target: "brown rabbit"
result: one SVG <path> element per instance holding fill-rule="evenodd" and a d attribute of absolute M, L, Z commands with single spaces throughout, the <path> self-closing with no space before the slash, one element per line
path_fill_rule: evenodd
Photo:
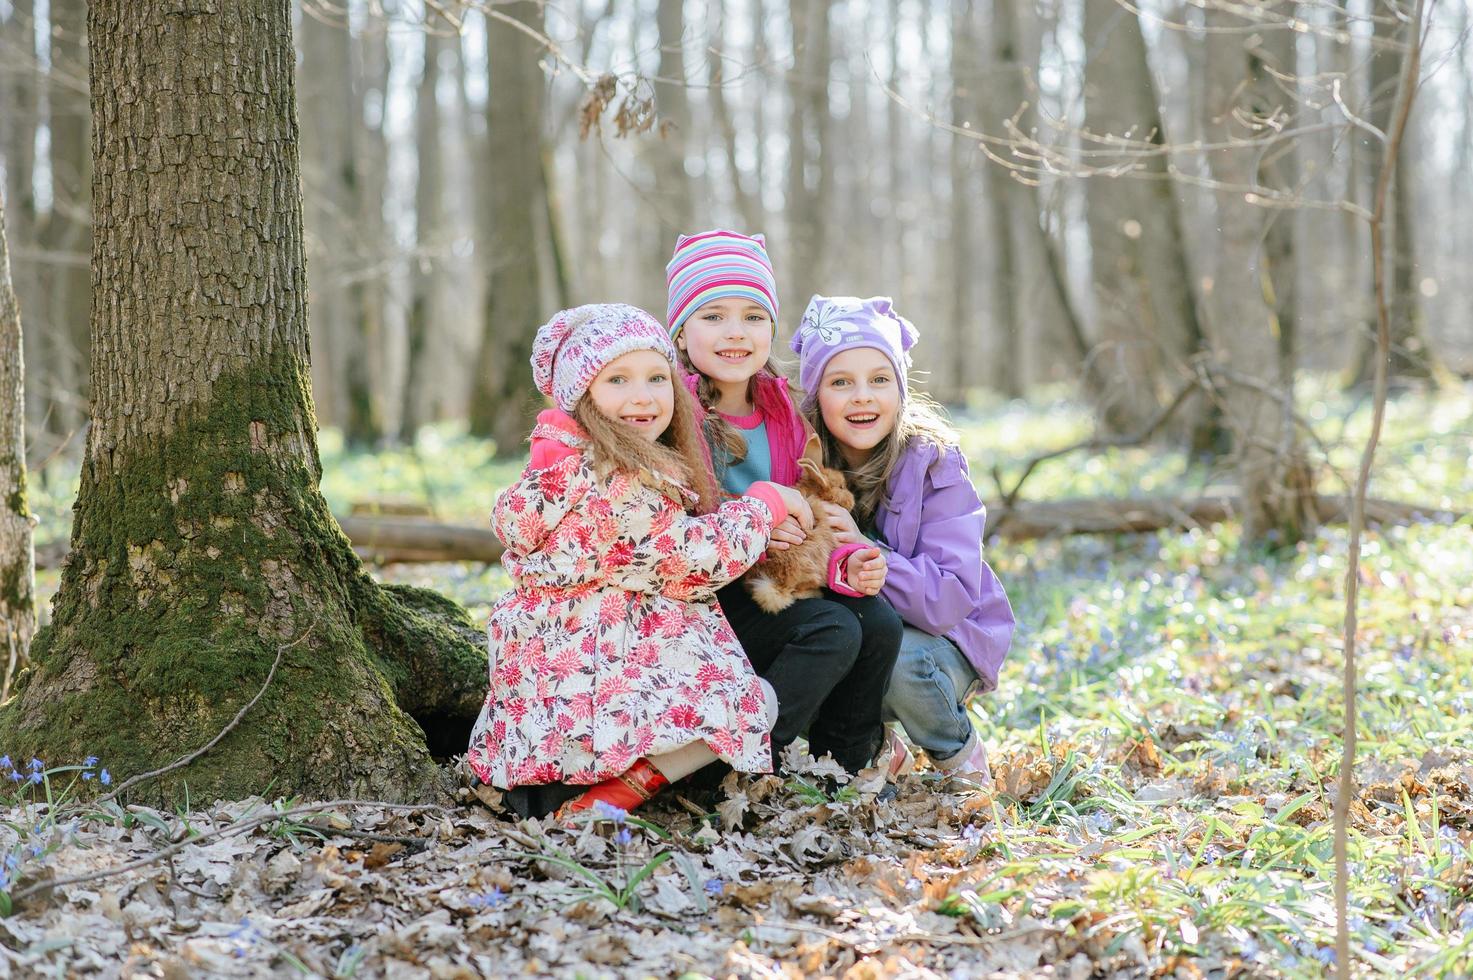
<path fill-rule="evenodd" d="M 745 575 L 745 585 L 759 607 L 770 614 L 784 610 L 799 598 L 816 598 L 828 580 L 828 560 L 836 545 L 835 533 L 822 518 L 818 502 L 828 502 L 851 510 L 855 501 L 840 470 L 823 467 L 805 458 L 799 461 L 801 473 L 796 489 L 813 505 L 816 524 L 802 543 L 784 550 L 769 549 L 765 559 L 752 567 Z"/>

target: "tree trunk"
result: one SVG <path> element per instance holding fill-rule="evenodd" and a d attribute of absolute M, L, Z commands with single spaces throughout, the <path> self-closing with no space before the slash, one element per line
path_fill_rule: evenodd
<path fill-rule="evenodd" d="M 1042 223 L 1043 203 L 1037 187 L 1012 178 L 1001 164 L 988 166 L 987 184 L 993 210 L 994 249 L 1012 254 L 998 256 L 995 267 L 998 279 L 993 288 L 1012 295 L 996 299 L 995 315 L 1008 317 L 1000 322 L 1007 338 L 1003 363 L 999 363 L 994 376 L 1002 391 L 1010 397 L 1021 397 L 1029 376 L 1025 340 L 1041 341 L 1042 326 L 1024 334 L 1019 325 L 1024 289 L 1024 269 L 1033 268 L 1042 272 L 1043 303 L 1051 307 L 1068 343 L 1076 350 L 1078 362 L 1084 365 L 1083 375 L 1087 391 L 1093 391 L 1097 381 L 1087 362 L 1088 345 L 1068 291 L 1061 256 Z M 1025 86 L 1025 67 L 1033 62 L 1021 59 L 1019 13 L 1010 0 L 993 0 L 991 31 L 992 44 L 990 82 L 984 100 L 988 119 L 999 121 L 988 131 L 1002 134 L 1001 120 L 1019 116 L 1019 128 L 1026 132 L 1031 128 L 1024 107 L 1035 102 Z"/>
<path fill-rule="evenodd" d="M 344 440 L 349 446 L 372 447 L 381 441 L 386 431 L 383 393 L 389 390 L 385 371 L 390 239 L 383 212 L 387 192 L 388 148 L 384 129 L 388 110 L 390 59 L 388 36 L 394 5 L 386 3 L 376 16 L 371 16 L 357 40 L 358 67 L 354 73 L 354 111 L 349 150 L 357 173 L 351 195 L 358 210 L 350 215 L 352 265 L 348 270 L 349 337 L 345 378 L 348 414 L 343 422 Z M 377 111 L 369 113 L 369 103 L 377 102 Z"/>
<path fill-rule="evenodd" d="M 9 17 L 0 25 L 0 45 L 13 53 L 0 88 L 0 137 L 3 141 L 5 176 L 4 195 L 9 207 L 9 244 L 17 250 L 35 247 L 37 208 L 34 192 L 36 131 L 41 125 L 37 62 L 34 55 L 35 31 L 33 0 L 11 0 Z M 44 319 L 43 294 L 38 262 L 12 258 L 13 280 L 20 304 L 26 311 L 33 328 L 25 334 L 23 355 L 31 373 L 27 392 L 27 418 L 34 432 L 52 427 L 66 393 L 57 391 L 52 382 L 53 364 L 58 358 L 51 332 L 36 328 Z"/>
<path fill-rule="evenodd" d="M 0 662 L 5 664 L 0 684 L 0 702 L 7 696 L 16 669 L 26 663 L 35 626 L 33 529 L 27 500 L 24 379 L 20 309 L 12 287 L 5 229 L 5 196 L 0 192 Z"/>
<path fill-rule="evenodd" d="M 50 65 L 48 91 L 52 206 L 40 231 L 40 243 L 47 254 L 43 279 L 47 293 L 48 329 L 52 335 L 54 383 L 65 398 L 58 400 L 50 424 L 51 431 L 64 434 L 75 431 L 85 416 L 90 296 L 90 274 L 86 261 L 89 250 L 91 164 L 87 80 L 86 15 L 85 0 L 51 0 Z"/>
<path fill-rule="evenodd" d="M 1317 523 L 1313 500 L 1313 480 L 1300 449 L 1292 413 L 1293 375 L 1286 373 L 1262 288 L 1261 252 L 1266 216 L 1264 210 L 1247 202 L 1240 188 L 1255 184 L 1259 148 L 1253 146 L 1215 151 L 1211 156 L 1212 177 L 1227 187 L 1216 192 L 1218 247 L 1211 291 L 1210 338 L 1215 359 L 1261 384 L 1264 389 L 1234 384 L 1222 393 L 1224 421 L 1232 437 L 1246 544 L 1289 545 L 1312 533 Z M 1271 83 L 1255 38 L 1225 31 L 1209 36 L 1207 66 L 1207 138 L 1214 142 L 1261 136 L 1266 127 L 1256 123 L 1282 113 L 1284 96 Z M 1208 10 L 1208 27 L 1240 23 L 1234 15 L 1214 9 Z"/>
<path fill-rule="evenodd" d="M 429 419 L 430 388 L 427 369 L 427 349 L 436 335 L 439 310 L 437 304 L 446 256 L 445 251 L 446 228 L 442 193 L 443 167 L 439 105 L 436 95 L 439 77 L 439 59 L 450 43 L 439 25 L 431 24 L 424 34 L 423 65 L 417 90 L 415 114 L 415 146 L 418 160 L 415 190 L 415 253 L 411 268 L 411 295 L 406 328 L 406 355 L 404 393 L 401 411 L 400 438 L 412 446 L 417 430 Z"/>
<path fill-rule="evenodd" d="M 485 159 L 495 163 L 496 175 L 485 175 L 490 187 L 490 217 L 494 224 L 494 235 L 483 242 L 490 271 L 485 323 L 469 414 L 471 432 L 495 439 L 497 455 L 504 458 L 520 455 L 540 401 L 532 380 L 530 362 L 532 341 L 541 322 L 542 274 L 535 237 L 544 193 L 541 142 L 544 81 L 538 62 L 542 52 L 536 41 L 504 22 L 488 20 L 487 47 L 490 70 L 487 122 L 489 151 Z M 534 30 L 541 30 L 541 6 L 525 0 L 496 7 Z"/>
<path fill-rule="evenodd" d="M 1433 377 L 1435 358 L 1426 341 L 1415 275 L 1415 264 L 1413 188 L 1419 151 L 1417 141 L 1409 138 L 1402 143 L 1391 179 L 1391 202 L 1383 219 L 1389 231 L 1385 236 L 1389 251 L 1387 258 L 1391 352 L 1387 378 L 1393 387 Z M 1384 133 L 1389 131 L 1405 49 L 1379 47 L 1372 50 L 1369 106 L 1366 114 L 1371 124 Z M 1357 352 L 1352 385 L 1369 385 L 1374 371 L 1375 343 L 1375 305 L 1373 296 L 1366 300 L 1368 315 Z M 1379 179 L 1383 156 L 1381 144 L 1359 134 L 1356 139 L 1369 142 L 1363 149 L 1368 160 L 1369 182 L 1373 188 Z M 1377 40 L 1405 45 L 1409 41 L 1400 22 L 1394 24 L 1377 22 L 1374 28 Z M 1415 114 L 1408 127 L 1415 124 Z"/>
<path fill-rule="evenodd" d="M 306 210 L 305 214 L 312 325 L 318 355 L 312 369 L 321 423 L 344 427 L 350 415 L 347 377 L 353 326 L 348 280 L 358 242 L 356 233 L 358 168 L 353 149 L 355 120 L 359 107 L 354 96 L 350 38 L 345 7 L 308 2 L 303 9 L 301 38 L 303 77 L 299 102 L 304 123 L 302 145 Z"/>
<path fill-rule="evenodd" d="M 1098 373 L 1099 417 L 1104 430 L 1120 433 L 1139 429 L 1181 382 L 1185 362 L 1201 349 L 1202 337 L 1174 183 L 1167 178 L 1167 158 L 1157 155 L 1131 165 L 1135 173 L 1117 178 L 1094 176 L 1087 184 L 1088 224 L 1096 313 L 1095 345 L 1089 355 L 1092 369 Z M 1165 146 L 1164 129 L 1140 23 L 1130 9 L 1110 3 L 1084 3 L 1086 62 L 1084 96 L 1086 129 L 1095 137 L 1116 136 Z"/>
<path fill-rule="evenodd" d="M 1299 215 L 1298 210 L 1286 209 L 1268 214 L 1263 249 L 1263 293 L 1273 314 L 1273 327 L 1285 377 L 1293 377 L 1297 364 L 1298 331 L 1297 310 L 1299 273 L 1295 245 L 1295 230 Z M 1297 62 L 1296 34 L 1281 30 L 1266 32 L 1262 38 L 1263 58 L 1279 75 L 1277 88 L 1291 90 L 1280 97 L 1290 99 L 1289 111 L 1296 111 L 1303 101 L 1297 90 L 1300 75 Z M 1290 140 L 1261 155 L 1258 168 L 1258 181 L 1266 187 L 1292 194 L 1300 181 L 1296 147 L 1298 141 Z"/>
<path fill-rule="evenodd" d="M 964 405 L 967 388 L 976 381 L 967 372 L 976 335 L 978 294 L 972 287 L 979 268 L 972 235 L 972 196 L 969 189 L 975 174 L 971 159 L 978 154 L 972 141 L 953 134 L 949 140 L 948 172 L 950 188 L 950 263 L 947 336 L 950 341 L 931 360 L 934 383 L 930 393 L 944 402 Z M 970 124 L 976 103 L 972 92 L 982 84 L 976 56 L 977 38 L 976 12 L 972 0 L 960 0 L 952 7 L 951 80 L 951 124 L 959 130 Z"/>
<path fill-rule="evenodd" d="M 708 0 L 708 21 L 711 25 L 711 36 L 707 51 L 710 90 L 708 96 L 715 129 L 720 134 L 725 155 L 735 208 L 749 234 L 762 228 L 760 183 L 756 188 L 756 193 L 749 192 L 744 185 L 740 163 L 737 128 L 725 95 L 725 77 L 723 56 L 729 56 L 729 51 L 720 44 L 722 33 L 722 0 Z M 746 80 L 745 84 L 756 85 L 760 75 Z M 760 158 L 762 150 L 759 146 L 755 155 Z M 757 56 L 754 51 L 752 62 L 756 63 Z"/>
<path fill-rule="evenodd" d="M 683 45 L 685 29 L 684 0 L 659 0 L 656 17 L 659 47 L 658 76 L 663 80 L 658 86 L 656 107 L 662 123 L 659 139 L 650 148 L 653 156 L 654 194 L 659 203 L 659 222 L 665 233 L 654 236 L 658 247 L 654 267 L 661 267 L 668 258 L 676 234 L 694 230 L 694 198 L 691 179 L 686 170 L 686 157 L 694 140 L 688 92 L 685 82 L 686 70 Z"/>
<path fill-rule="evenodd" d="M 418 718 L 461 746 L 484 693 L 485 659 L 474 628 L 455 605 L 427 591 L 378 588 L 364 572 L 317 491 L 320 472 L 308 375 L 308 335 L 289 0 L 254 0 L 178 13 L 130 0 L 93 0 L 89 12 L 94 150 L 92 375 L 94 399 L 71 541 L 51 624 L 39 634 L 15 699 L 0 712 L 0 745 L 59 764 L 95 755 L 121 776 L 148 771 L 213 738 L 263 684 L 276 657 L 282 660 L 276 677 L 244 720 L 201 760 L 137 789 L 134 799 L 176 800 L 236 798 L 253 793 L 420 800 L 443 795 L 447 777 L 432 765 Z"/>
<path fill-rule="evenodd" d="M 791 103 L 788 127 L 787 232 L 790 260 L 780 281 L 789 284 L 780 288 L 782 308 L 789 322 L 796 322 L 808 300 L 808 284 L 824 282 L 824 216 L 821 212 L 832 162 L 826 158 L 820 132 L 828 110 L 829 35 L 829 11 L 832 0 L 798 0 L 790 8 L 792 70 L 788 73 L 788 90 Z"/>

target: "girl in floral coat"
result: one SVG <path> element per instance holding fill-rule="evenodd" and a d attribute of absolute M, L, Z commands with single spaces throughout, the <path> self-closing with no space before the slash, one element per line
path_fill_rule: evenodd
<path fill-rule="evenodd" d="M 502 560 L 515 585 L 495 604 L 489 624 L 490 691 L 472 736 L 467 762 L 482 781 L 503 789 L 523 815 L 541 815 L 563 801 L 562 816 L 602 801 L 628 810 L 663 787 L 718 758 L 740 771 L 770 772 L 770 729 L 777 710 L 771 691 L 755 675 L 714 599 L 715 590 L 741 574 L 765 551 L 773 526 L 792 514 L 811 527 L 812 513 L 796 491 L 768 483 L 754 485 L 744 496 L 718 504 L 714 478 L 704 464 L 689 393 L 674 380 L 675 351 L 658 321 L 631 306 L 600 304 L 562 312 L 538 331 L 532 360 L 537 386 L 559 406 L 541 413 L 532 436 L 532 458 L 520 480 L 497 497 L 493 527 L 508 548 Z"/>

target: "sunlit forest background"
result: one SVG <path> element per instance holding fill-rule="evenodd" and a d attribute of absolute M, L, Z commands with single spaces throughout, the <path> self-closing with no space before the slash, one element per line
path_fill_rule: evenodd
<path fill-rule="evenodd" d="M 1296 369 L 1364 380 L 1373 315 L 1368 213 L 1401 63 L 1407 10 L 1377 0 L 1276 5 L 1256 22 L 1192 3 L 976 0 L 666 0 L 495 4 L 488 8 L 427 0 L 304 0 L 296 14 L 315 393 L 319 420 L 359 446 L 406 440 L 425 422 L 460 418 L 515 448 L 526 431 L 522 373 L 501 370 L 555 308 L 588 301 L 627 300 L 664 315 L 663 267 L 678 233 L 722 225 L 767 235 L 778 274 L 786 334 L 811 293 L 889 294 L 923 332 L 916 356 L 929 391 L 950 404 L 1063 384 L 1094 405 L 1111 426 L 1126 431 L 1166 400 L 1193 357 L 1212 346 L 1214 319 L 1260 314 Z M 13 272 L 25 317 L 30 456 L 37 462 L 60 450 L 85 419 L 88 384 L 90 133 L 84 0 L 0 1 L 0 124 Z M 1473 84 L 1467 4 L 1448 3 L 1431 22 L 1419 87 L 1391 193 L 1397 374 L 1412 379 L 1472 369 Z M 1250 261 L 1260 276 L 1259 296 L 1222 296 L 1223 222 L 1210 144 L 1225 137 L 1256 142 L 1247 172 L 1260 189 Z M 1260 116 L 1248 119 L 1216 98 L 1209 62 L 1248 49 Z"/>

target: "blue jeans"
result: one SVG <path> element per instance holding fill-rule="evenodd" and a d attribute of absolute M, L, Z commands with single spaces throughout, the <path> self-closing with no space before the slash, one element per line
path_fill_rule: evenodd
<path fill-rule="evenodd" d="M 978 677 L 957 646 L 945 637 L 936 636 L 907 625 L 903 632 L 899 654 L 883 704 L 885 721 L 899 721 L 912 742 L 924 749 L 937 768 L 950 768 L 947 764 L 960 761 L 975 743 L 977 737 L 962 701 Z"/>

